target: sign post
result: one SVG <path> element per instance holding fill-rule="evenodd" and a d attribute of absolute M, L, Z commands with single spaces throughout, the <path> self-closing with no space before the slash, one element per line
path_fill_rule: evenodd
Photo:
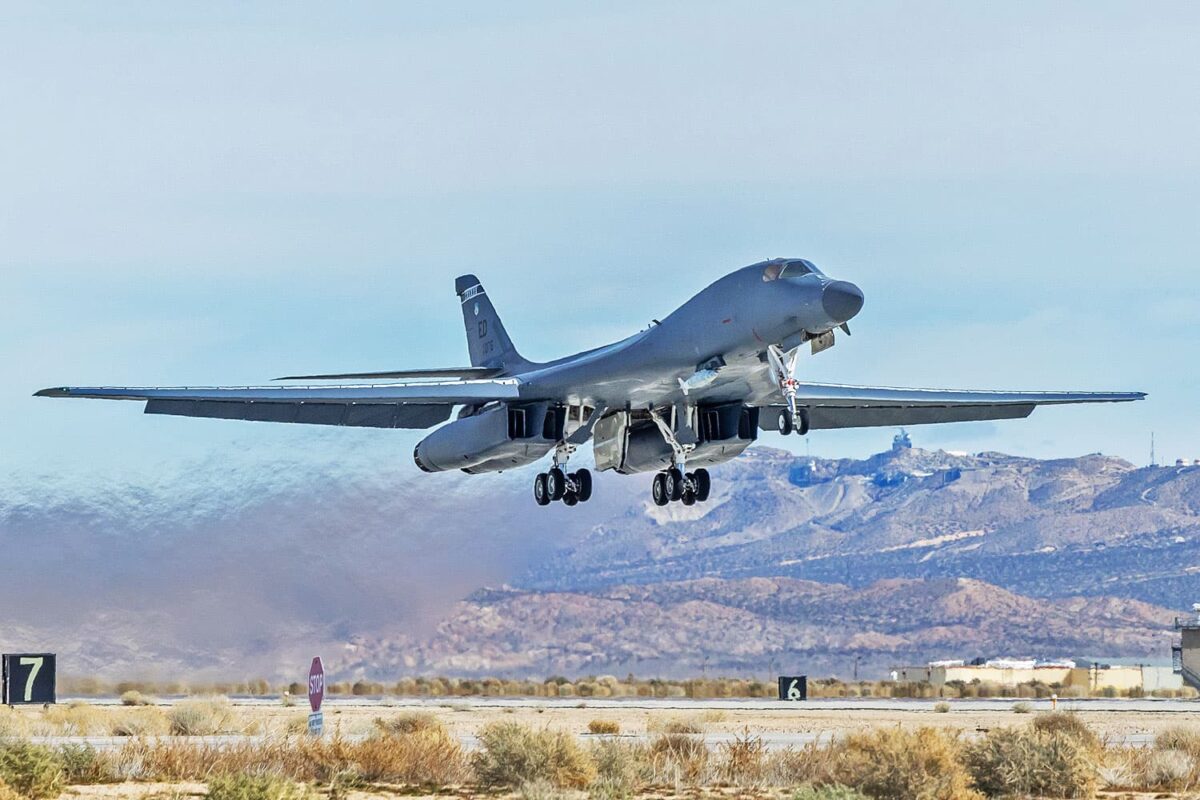
<path fill-rule="evenodd" d="M 319 656 L 313 658 L 310 668 L 308 686 L 308 694 L 311 710 L 308 719 L 308 732 L 312 735 L 320 737 L 323 732 L 323 714 L 321 710 L 324 695 L 325 681 L 325 675 L 322 662 Z"/>
<path fill-rule="evenodd" d="M 2 700 L 5 705 L 30 704 L 52 704 L 56 702 L 56 656 L 51 653 L 41 653 L 31 654 L 4 654 L 2 658 Z"/>

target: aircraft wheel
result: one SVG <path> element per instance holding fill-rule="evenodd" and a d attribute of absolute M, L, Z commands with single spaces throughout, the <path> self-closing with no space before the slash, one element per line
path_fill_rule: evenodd
<path fill-rule="evenodd" d="M 793 424 L 790 413 L 785 410 L 778 415 L 778 432 L 782 435 L 786 436 L 791 434 L 793 430 Z"/>
<path fill-rule="evenodd" d="M 574 481 L 576 485 L 576 493 L 580 502 L 586 502 L 591 498 L 593 489 L 592 476 L 589 469 L 584 468 L 575 473 L 574 477 Z"/>
<path fill-rule="evenodd" d="M 666 473 L 670 499 L 673 501 L 677 501 L 681 499 L 684 489 L 684 481 L 682 472 L 676 467 L 671 467 Z"/>
<path fill-rule="evenodd" d="M 581 500 L 575 492 L 567 492 L 562 496 L 562 502 L 569 507 L 573 507 Z"/>
<path fill-rule="evenodd" d="M 557 501 L 562 499 L 566 490 L 566 478 L 562 469 L 554 467 L 546 473 L 547 481 L 547 487 L 551 500 Z"/>
<path fill-rule="evenodd" d="M 660 472 L 655 475 L 652 484 L 652 495 L 654 503 L 659 506 L 665 506 L 669 501 L 669 493 L 666 485 L 667 479 L 666 474 Z"/>
<path fill-rule="evenodd" d="M 544 473 L 540 473 L 535 477 L 534 486 L 534 495 L 536 503 L 540 506 L 548 505 L 551 501 L 550 495 L 547 484 L 547 475 Z"/>
<path fill-rule="evenodd" d="M 696 493 L 693 490 L 689 489 L 683 492 L 681 500 L 684 506 L 693 506 L 697 501 Z"/>
<path fill-rule="evenodd" d="M 799 424 L 798 433 L 802 436 L 806 435 L 809 431 L 810 425 L 809 413 L 807 409 L 798 409 Z"/>
<path fill-rule="evenodd" d="M 704 468 L 700 468 L 695 471 L 693 478 L 693 482 L 695 486 L 695 492 L 696 500 L 700 502 L 705 502 L 708 500 L 711 488 L 711 479 L 708 470 Z"/>

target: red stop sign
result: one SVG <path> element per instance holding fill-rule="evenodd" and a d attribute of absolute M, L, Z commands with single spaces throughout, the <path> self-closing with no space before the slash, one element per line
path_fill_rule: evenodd
<path fill-rule="evenodd" d="M 310 667 L 308 687 L 308 695 L 311 708 L 314 713 L 319 711 L 323 700 L 325 684 L 325 677 L 323 665 L 319 656 L 313 659 Z"/>

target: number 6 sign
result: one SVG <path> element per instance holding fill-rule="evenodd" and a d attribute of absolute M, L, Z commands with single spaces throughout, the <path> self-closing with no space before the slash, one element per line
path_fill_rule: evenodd
<path fill-rule="evenodd" d="M 779 699 L 790 701 L 807 701 L 807 676 L 781 676 L 778 680 Z"/>
<path fill-rule="evenodd" d="M 56 702 L 56 654 L 42 653 L 40 654 L 3 654 L 2 662 L 3 703 L 8 705 L 27 704 L 47 704 Z"/>

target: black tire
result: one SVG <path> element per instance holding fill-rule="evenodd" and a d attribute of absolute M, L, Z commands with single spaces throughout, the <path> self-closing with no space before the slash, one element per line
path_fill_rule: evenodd
<path fill-rule="evenodd" d="M 557 501 L 562 499 L 566 490 L 566 477 L 563 471 L 559 467 L 554 467 L 546 473 L 547 477 L 547 486 L 551 500 Z"/>
<path fill-rule="evenodd" d="M 545 473 L 540 473 L 535 477 L 534 486 L 534 495 L 536 503 L 540 506 L 547 506 L 551 501 L 547 485 L 547 477 Z"/>
<path fill-rule="evenodd" d="M 575 473 L 576 493 L 580 502 L 587 502 L 592 496 L 593 485 L 592 476 L 589 469 L 584 468 Z"/>
<path fill-rule="evenodd" d="M 654 477 L 652 484 L 652 497 L 655 505 L 664 506 L 669 502 L 669 493 L 666 486 L 666 475 L 663 473 L 657 473 Z"/>
<path fill-rule="evenodd" d="M 695 471 L 694 476 L 694 480 L 696 499 L 699 502 L 706 502 L 709 497 L 711 489 L 711 479 L 708 470 L 704 468 L 700 468 Z"/>
<path fill-rule="evenodd" d="M 573 507 L 581 501 L 575 492 L 567 492 L 563 495 L 562 502 L 569 507 Z"/>
<path fill-rule="evenodd" d="M 800 425 L 797 432 L 801 436 L 806 435 L 809 431 L 810 426 L 809 413 L 807 409 L 799 409 L 798 414 Z"/>
<path fill-rule="evenodd" d="M 697 498 L 696 494 L 693 490 L 689 489 L 682 494 L 681 500 L 684 506 L 692 506 L 697 502 Z"/>
<path fill-rule="evenodd" d="M 789 435 L 793 432 L 793 424 L 790 413 L 786 410 L 779 413 L 777 425 L 779 434 L 786 436 Z"/>
<path fill-rule="evenodd" d="M 682 497 L 684 489 L 683 473 L 676 467 L 672 467 L 666 473 L 668 477 L 668 487 L 670 491 L 670 499 L 677 502 Z"/>

